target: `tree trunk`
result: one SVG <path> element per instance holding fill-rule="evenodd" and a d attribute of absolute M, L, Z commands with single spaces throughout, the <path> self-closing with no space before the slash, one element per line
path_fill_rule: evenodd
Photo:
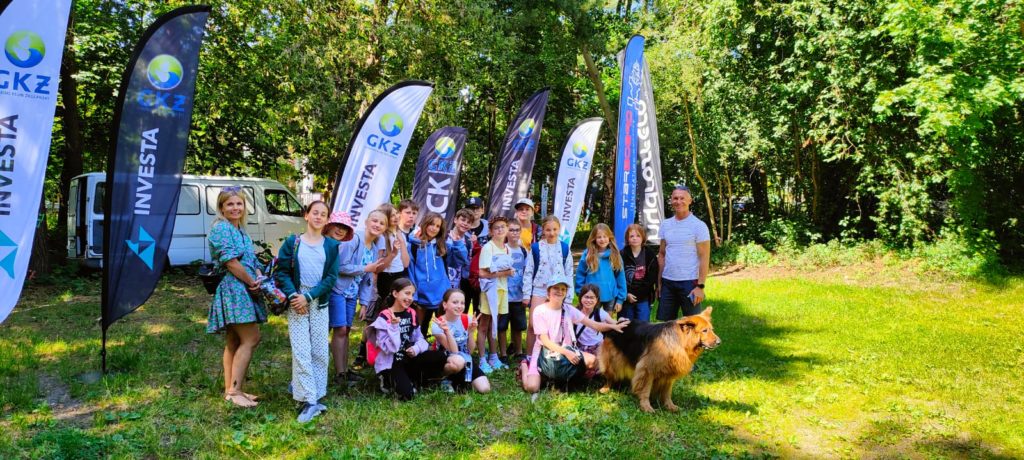
<path fill-rule="evenodd" d="M 725 176 L 727 188 L 727 194 L 728 198 L 727 202 L 728 212 L 728 218 L 727 233 L 723 236 L 726 241 L 731 240 L 731 233 L 733 226 L 733 192 L 730 173 L 726 162 L 725 172 Z"/>
<path fill-rule="evenodd" d="M 758 155 L 755 154 L 755 161 L 752 167 L 749 180 L 750 182 L 753 201 L 753 214 L 761 218 L 762 222 L 766 222 L 769 218 L 770 214 L 766 174 L 762 166 Z"/>
<path fill-rule="evenodd" d="M 719 235 L 722 235 L 723 241 L 725 238 L 725 215 L 724 217 L 725 210 L 723 206 L 724 197 L 723 190 L 723 182 L 720 174 L 716 171 L 714 171 L 718 195 L 718 202 L 719 204 L 717 208 L 718 214 Z"/>
<path fill-rule="evenodd" d="M 45 189 L 40 200 L 39 214 L 35 227 L 35 235 L 32 248 L 32 254 L 30 259 L 28 280 L 39 274 L 48 274 L 50 271 L 49 256 L 47 236 Z"/>
<path fill-rule="evenodd" d="M 599 102 L 611 132 L 613 133 L 613 139 L 617 140 L 618 133 L 615 115 L 611 108 L 604 91 L 603 83 L 600 77 L 600 73 L 594 61 L 588 45 L 584 42 L 580 47 L 586 67 L 588 77 L 594 86 Z"/>
<path fill-rule="evenodd" d="M 820 187 L 820 172 L 818 166 L 818 160 L 816 152 L 812 151 L 811 156 L 811 175 L 813 188 L 812 203 L 812 220 L 816 225 L 820 224 L 819 219 Z"/>
<path fill-rule="evenodd" d="M 66 44 L 61 69 L 61 80 L 60 91 L 63 103 L 62 118 L 62 126 L 65 139 L 62 171 L 60 176 L 58 201 L 59 207 L 57 227 L 58 241 L 62 241 L 67 232 L 69 189 L 71 179 L 83 173 L 83 144 L 80 125 L 80 118 L 77 105 L 77 83 L 74 77 L 77 73 L 76 57 L 74 51 L 74 14 L 72 13 L 68 24 Z M 61 259 L 66 254 L 62 251 Z"/>
<path fill-rule="evenodd" d="M 695 175 L 702 188 L 706 201 L 712 234 L 716 246 L 720 245 L 721 240 L 719 236 L 715 221 L 714 210 L 708 188 L 699 170 L 697 158 L 697 149 L 693 132 L 689 106 L 688 100 L 684 98 L 683 102 L 686 115 L 687 130 L 692 150 L 692 164 Z"/>

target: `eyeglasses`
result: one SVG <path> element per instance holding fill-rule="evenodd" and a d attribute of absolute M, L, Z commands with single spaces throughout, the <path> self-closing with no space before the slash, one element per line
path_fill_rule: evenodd
<path fill-rule="evenodd" d="M 241 186 L 237 185 L 233 186 L 228 186 L 223 188 L 222 191 L 225 192 L 240 192 L 241 190 Z"/>

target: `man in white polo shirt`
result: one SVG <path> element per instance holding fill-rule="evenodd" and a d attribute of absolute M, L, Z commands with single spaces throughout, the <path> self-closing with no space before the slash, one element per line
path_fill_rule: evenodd
<path fill-rule="evenodd" d="M 671 321 L 677 319 L 681 308 L 684 316 L 699 314 L 698 305 L 704 300 L 704 283 L 709 270 L 710 250 L 710 237 L 707 225 L 691 213 L 689 208 L 692 201 L 692 196 L 687 186 L 677 185 L 671 195 L 670 202 L 674 213 L 673 217 L 663 220 L 659 232 L 660 243 L 659 260 L 661 271 L 661 290 L 656 319 L 660 321 Z"/>

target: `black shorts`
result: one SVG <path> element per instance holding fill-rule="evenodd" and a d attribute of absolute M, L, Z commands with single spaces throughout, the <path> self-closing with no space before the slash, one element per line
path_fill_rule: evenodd
<path fill-rule="evenodd" d="M 471 381 L 469 382 L 465 381 L 465 369 L 448 376 L 448 377 L 454 388 L 461 390 L 469 387 L 472 381 L 485 376 L 484 372 L 477 365 L 477 364 L 472 361 L 466 364 L 471 366 Z"/>
<path fill-rule="evenodd" d="M 498 327 L 499 332 L 504 332 L 508 330 L 510 323 L 513 332 L 521 332 L 527 330 L 527 321 L 526 308 L 523 302 L 517 302 L 509 301 L 509 314 L 499 314 Z"/>

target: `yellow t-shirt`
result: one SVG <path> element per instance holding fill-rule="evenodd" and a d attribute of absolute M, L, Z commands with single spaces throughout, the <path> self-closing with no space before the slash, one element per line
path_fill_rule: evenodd
<path fill-rule="evenodd" d="M 521 224 L 521 234 L 520 238 L 521 242 L 521 245 L 529 248 L 533 241 L 532 222 L 528 222 L 525 226 Z"/>
<path fill-rule="evenodd" d="M 494 255 L 503 253 L 506 255 L 511 255 L 508 247 L 504 245 L 500 247 L 492 240 L 483 246 L 480 253 L 479 266 L 482 269 L 486 269 L 490 270 L 492 261 Z M 503 290 L 507 291 L 507 280 L 508 276 L 501 276 L 492 279 L 496 281 L 498 291 L 499 290 Z"/>

